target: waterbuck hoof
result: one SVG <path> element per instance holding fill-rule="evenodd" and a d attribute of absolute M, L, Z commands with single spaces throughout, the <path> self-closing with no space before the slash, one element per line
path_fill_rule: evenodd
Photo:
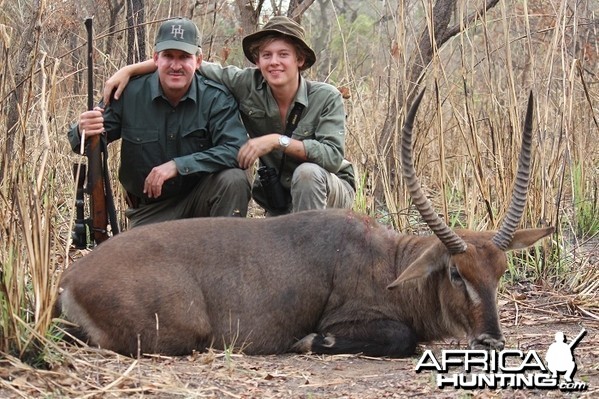
<path fill-rule="evenodd" d="M 313 351 L 315 344 L 317 348 L 331 348 L 335 346 L 336 341 L 334 336 L 329 334 L 325 336 L 320 334 L 315 333 L 311 333 L 300 340 L 292 346 L 291 350 L 300 353 L 308 353 Z"/>
<path fill-rule="evenodd" d="M 311 333 L 306 336 L 294 344 L 291 348 L 292 351 L 299 353 L 309 353 L 312 349 L 312 345 L 314 340 L 317 335 L 316 333 Z"/>
<path fill-rule="evenodd" d="M 498 337 L 494 337 L 488 334 L 482 334 L 477 337 L 469 341 L 469 348 L 477 350 L 495 350 L 500 351 L 504 348 L 505 344 L 505 340 L 503 336 Z"/>
<path fill-rule="evenodd" d="M 330 348 L 334 346 L 336 342 L 335 337 L 332 335 L 326 335 L 323 339 L 321 345 L 324 347 Z"/>

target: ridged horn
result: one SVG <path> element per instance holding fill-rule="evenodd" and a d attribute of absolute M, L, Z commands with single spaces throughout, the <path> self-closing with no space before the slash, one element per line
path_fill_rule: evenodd
<path fill-rule="evenodd" d="M 492 242 L 500 249 L 505 251 L 512 240 L 524 211 L 530 177 L 530 172 L 532 140 L 533 113 L 534 107 L 533 94 L 531 90 L 529 97 L 524 129 L 522 136 L 522 144 L 519 159 L 517 174 L 512 196 L 511 202 L 505 217 L 499 230 L 492 239 Z"/>
<path fill-rule="evenodd" d="M 447 226 L 443 220 L 434 210 L 430 202 L 422 191 L 420 182 L 416 175 L 412 157 L 412 130 L 415 117 L 419 106 L 424 94 L 423 89 L 411 106 L 402 130 L 401 151 L 402 165 L 403 175 L 410 195 L 420 214 L 429 227 L 445 246 L 451 254 L 456 254 L 464 252 L 467 247 L 466 243 L 451 229 Z"/>

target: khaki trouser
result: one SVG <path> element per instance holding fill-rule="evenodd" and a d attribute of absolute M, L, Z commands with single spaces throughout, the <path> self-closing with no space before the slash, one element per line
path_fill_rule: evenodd
<path fill-rule="evenodd" d="M 319 166 L 313 163 L 302 163 L 296 169 L 293 174 L 291 183 L 292 211 L 296 212 L 315 209 L 336 208 L 351 208 L 354 202 L 355 192 L 349 183 L 343 180 Z"/>
<path fill-rule="evenodd" d="M 292 212 L 297 212 L 315 209 L 338 208 L 352 208 L 355 196 L 355 191 L 351 185 L 334 174 L 313 163 L 306 162 L 299 165 L 293 173 L 290 184 L 291 202 L 287 210 L 277 210 L 269 209 L 266 199 L 258 198 L 254 198 L 261 206 L 265 208 L 267 216 L 275 216 Z"/>
<path fill-rule="evenodd" d="M 167 199 L 159 202 L 140 205 L 137 209 L 130 208 L 126 210 L 125 214 L 129 220 L 129 227 L 131 228 L 146 224 L 178 219 L 199 217 L 237 216 L 246 217 L 250 195 L 250 183 L 244 170 L 233 168 L 204 176 L 192 191 L 188 194 Z"/>

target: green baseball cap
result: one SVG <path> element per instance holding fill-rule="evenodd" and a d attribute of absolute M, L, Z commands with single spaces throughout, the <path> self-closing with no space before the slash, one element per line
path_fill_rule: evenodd
<path fill-rule="evenodd" d="M 190 54 L 196 54 L 200 46 L 200 35 L 197 26 L 190 20 L 183 18 L 176 18 L 164 22 L 160 27 L 156 36 L 154 50 L 158 52 L 171 49 L 184 51 Z"/>

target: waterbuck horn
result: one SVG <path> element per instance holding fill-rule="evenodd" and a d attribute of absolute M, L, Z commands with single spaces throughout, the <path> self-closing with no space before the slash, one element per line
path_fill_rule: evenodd
<path fill-rule="evenodd" d="M 402 130 L 401 152 L 403 175 L 410 195 L 419 212 L 429 227 L 445 246 L 451 254 L 456 254 L 464 252 L 467 247 L 466 243 L 451 229 L 449 228 L 443 220 L 434 210 L 430 202 L 422 191 L 420 182 L 416 175 L 412 157 L 412 129 L 416 113 L 424 94 L 423 89 L 411 106 Z"/>
<path fill-rule="evenodd" d="M 503 222 L 499 230 L 491 240 L 499 249 L 504 250 L 508 247 L 512 240 L 523 213 L 525 206 L 530 176 L 532 137 L 533 114 L 534 104 L 532 90 L 529 97 L 524 129 L 522 136 L 522 143 L 517 173 L 514 187 L 511 202 Z"/>

